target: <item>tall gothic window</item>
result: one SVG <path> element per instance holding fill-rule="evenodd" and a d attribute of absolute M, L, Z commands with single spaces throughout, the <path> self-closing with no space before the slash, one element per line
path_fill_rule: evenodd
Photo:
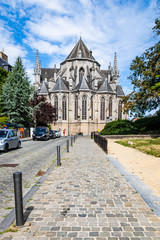
<path fill-rule="evenodd" d="M 54 99 L 54 104 L 56 112 L 56 120 L 58 120 L 58 97 L 56 95 Z"/>
<path fill-rule="evenodd" d="M 118 119 L 122 119 L 122 103 L 123 102 L 119 101 L 118 108 Z"/>
<path fill-rule="evenodd" d="M 84 75 L 84 68 L 82 66 L 79 70 L 79 80 L 81 80 L 81 79 Z"/>
<path fill-rule="evenodd" d="M 103 120 L 104 122 L 105 118 L 105 99 L 103 96 L 101 99 L 100 105 L 101 103 L 100 108 L 100 120 Z"/>
<path fill-rule="evenodd" d="M 93 120 L 93 95 L 91 98 L 91 120 Z"/>
<path fill-rule="evenodd" d="M 78 118 L 78 96 L 75 96 L 75 120 L 79 119 Z"/>
<path fill-rule="evenodd" d="M 109 101 L 109 117 L 112 117 L 112 98 L 110 96 Z"/>
<path fill-rule="evenodd" d="M 62 120 L 67 120 L 67 106 L 66 99 L 65 95 L 62 99 Z"/>
<path fill-rule="evenodd" d="M 82 98 L 82 120 L 86 120 L 87 118 L 87 97 L 84 95 Z"/>

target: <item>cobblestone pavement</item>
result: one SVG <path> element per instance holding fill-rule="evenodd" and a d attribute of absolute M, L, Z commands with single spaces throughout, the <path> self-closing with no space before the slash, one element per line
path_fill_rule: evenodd
<path fill-rule="evenodd" d="M 102 240 L 106 239 L 111 240 L 156 240 L 160 239 L 160 218 L 157 217 L 134 189 L 127 183 L 125 179 L 113 166 L 107 159 L 106 155 L 91 139 L 83 138 L 79 138 L 69 152 L 64 155 L 61 167 L 55 167 L 28 204 L 26 209 L 26 213 L 30 214 L 24 227 L 18 229 L 18 232 L 13 233 L 11 232 L 5 233 L 2 237 L 3 240 L 9 240 L 13 239 L 22 240 L 39 239 L 62 240 L 67 240 L 71 239 L 76 240 Z"/>
<path fill-rule="evenodd" d="M 15 150 L 11 150 L 6 153 L 0 153 L 0 224 L 8 214 L 14 207 L 14 201 L 13 178 L 13 173 L 18 171 L 22 172 L 23 181 L 23 197 L 30 189 L 40 178 L 37 174 L 40 170 L 45 172 L 51 164 L 55 161 L 56 157 L 56 146 L 66 142 L 62 137 L 61 139 L 57 139 L 46 141 L 32 141 L 22 142 L 22 148 Z M 3 164 L 17 164 L 17 166 L 7 167 L 2 167 Z"/>

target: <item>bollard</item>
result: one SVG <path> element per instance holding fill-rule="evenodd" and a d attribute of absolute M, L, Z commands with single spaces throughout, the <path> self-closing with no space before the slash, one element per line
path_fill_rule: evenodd
<path fill-rule="evenodd" d="M 57 166 L 61 166 L 60 152 L 60 146 L 57 146 Z"/>
<path fill-rule="evenodd" d="M 73 139 L 71 135 L 71 146 L 73 146 Z"/>
<path fill-rule="evenodd" d="M 75 142 L 75 135 L 74 137 L 74 144 Z"/>
<path fill-rule="evenodd" d="M 22 173 L 20 172 L 15 172 L 13 173 L 14 187 L 15 203 L 16 222 L 16 225 L 19 226 L 23 226 L 24 224 L 23 206 L 22 189 Z"/>
<path fill-rule="evenodd" d="M 67 152 L 69 152 L 69 140 L 67 140 Z"/>

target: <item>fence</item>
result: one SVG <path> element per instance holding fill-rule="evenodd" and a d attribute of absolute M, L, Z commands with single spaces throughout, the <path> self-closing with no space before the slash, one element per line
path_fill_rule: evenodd
<path fill-rule="evenodd" d="M 94 140 L 107 154 L 108 152 L 108 140 L 106 138 L 99 135 L 95 133 L 94 134 Z"/>

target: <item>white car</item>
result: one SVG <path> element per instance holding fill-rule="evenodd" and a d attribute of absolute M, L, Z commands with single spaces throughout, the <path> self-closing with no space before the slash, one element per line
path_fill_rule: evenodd
<path fill-rule="evenodd" d="M 61 137 L 61 133 L 59 131 L 55 130 L 54 131 L 56 138 L 57 138 Z"/>
<path fill-rule="evenodd" d="M 20 148 L 21 146 L 21 142 L 18 136 L 17 135 L 17 131 L 14 129 L 0 129 L 0 150 L 3 151 L 7 152 L 9 148 L 10 149 L 15 148 Z"/>

